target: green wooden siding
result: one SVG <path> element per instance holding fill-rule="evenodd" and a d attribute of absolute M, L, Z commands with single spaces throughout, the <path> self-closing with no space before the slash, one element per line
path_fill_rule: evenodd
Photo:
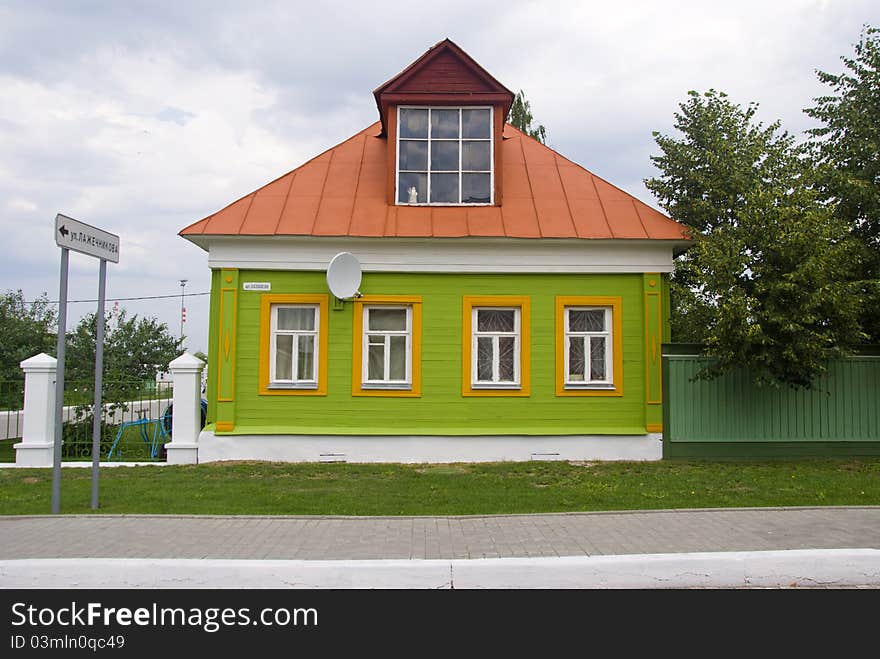
<path fill-rule="evenodd" d="M 335 305 L 331 296 L 329 315 L 328 396 L 259 396 L 258 391 L 261 292 L 242 291 L 242 284 L 250 281 L 271 282 L 271 294 L 327 293 L 323 272 L 241 270 L 238 277 L 236 350 L 235 355 L 234 434 L 269 433 L 320 434 L 644 434 L 646 421 L 644 287 L 642 274 L 584 275 L 515 275 L 366 273 L 360 291 L 365 295 L 419 295 L 423 297 L 422 396 L 417 398 L 351 396 L 352 304 Z M 526 295 L 531 296 L 531 395 L 526 398 L 461 396 L 462 295 Z M 624 393 L 622 397 L 556 397 L 555 392 L 555 336 L 554 303 L 556 295 L 622 296 L 623 371 Z M 219 321 L 215 298 L 221 285 L 216 272 L 213 278 L 211 324 L 213 333 Z M 218 336 L 211 334 L 211 366 L 216 366 Z M 216 388 L 208 392 L 216 399 Z M 209 413 L 215 419 L 213 404 Z"/>
<path fill-rule="evenodd" d="M 880 443 L 880 357 L 858 356 L 829 362 L 827 373 L 817 380 L 812 390 L 755 386 L 745 371 L 734 372 L 713 380 L 693 380 L 706 359 L 693 355 L 664 354 L 664 454 L 670 457 L 697 455 L 737 456 L 778 454 L 823 455 L 833 451 L 836 443 L 847 454 L 858 454 L 859 443 Z M 803 449 L 804 442 L 817 444 L 811 449 Z"/>

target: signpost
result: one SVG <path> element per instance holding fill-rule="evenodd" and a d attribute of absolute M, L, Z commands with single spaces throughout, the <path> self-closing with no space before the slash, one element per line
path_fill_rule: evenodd
<path fill-rule="evenodd" d="M 55 414 L 55 437 L 53 457 L 52 514 L 59 514 L 60 508 L 61 448 L 63 427 L 64 379 L 69 251 L 72 250 L 98 258 L 100 262 L 99 271 L 98 304 L 96 316 L 96 352 L 93 421 L 92 466 L 92 485 L 91 508 L 98 509 L 98 478 L 99 470 L 101 423 L 103 414 L 102 394 L 105 290 L 107 261 L 119 263 L 119 237 L 61 214 L 57 214 L 55 220 L 55 240 L 61 251 L 58 336 L 57 341 L 57 368 Z"/>

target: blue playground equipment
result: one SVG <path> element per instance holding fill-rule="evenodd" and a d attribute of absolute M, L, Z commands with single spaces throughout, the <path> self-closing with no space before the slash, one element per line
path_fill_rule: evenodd
<path fill-rule="evenodd" d="M 147 418 L 148 410 L 137 410 L 138 419 L 121 423 L 107 456 L 107 460 L 112 460 L 115 452 L 118 458 L 121 453 L 121 447 L 117 450 L 120 440 L 124 434 L 126 429 L 137 427 L 142 441 L 150 447 L 150 459 L 156 459 L 160 454 L 164 455 L 164 445 L 171 434 L 173 414 L 173 404 L 169 404 L 159 419 Z M 201 399 L 201 427 L 205 426 L 207 410 L 207 400 Z"/>

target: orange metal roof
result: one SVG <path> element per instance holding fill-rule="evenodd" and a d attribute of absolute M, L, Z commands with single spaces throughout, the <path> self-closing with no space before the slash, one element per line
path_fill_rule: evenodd
<path fill-rule="evenodd" d="M 181 236 L 216 235 L 276 235 L 390 237 L 471 237 L 688 240 L 683 226 L 507 124 L 501 141 L 503 198 L 501 206 L 411 206 L 388 204 L 386 197 L 387 138 L 380 136 L 381 124 L 377 122 L 347 140 L 279 178 L 213 214 L 181 230 Z"/>

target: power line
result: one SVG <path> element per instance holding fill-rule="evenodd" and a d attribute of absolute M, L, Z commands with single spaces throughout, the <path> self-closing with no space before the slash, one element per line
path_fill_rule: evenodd
<path fill-rule="evenodd" d="M 123 301 L 148 300 L 156 299 L 180 298 L 182 294 L 178 294 L 153 296 L 135 297 L 107 298 L 106 302 Z M 68 303 L 93 303 L 99 301 L 96 299 L 86 299 L 82 300 L 68 300 Z M 31 301 L 24 302 L 24 304 L 46 303 L 53 304 L 58 304 L 60 301 L 54 300 L 47 301 L 39 300 L 35 302 Z M 209 295 L 211 292 L 201 292 L 197 293 L 188 293 L 187 296 L 200 296 Z"/>

